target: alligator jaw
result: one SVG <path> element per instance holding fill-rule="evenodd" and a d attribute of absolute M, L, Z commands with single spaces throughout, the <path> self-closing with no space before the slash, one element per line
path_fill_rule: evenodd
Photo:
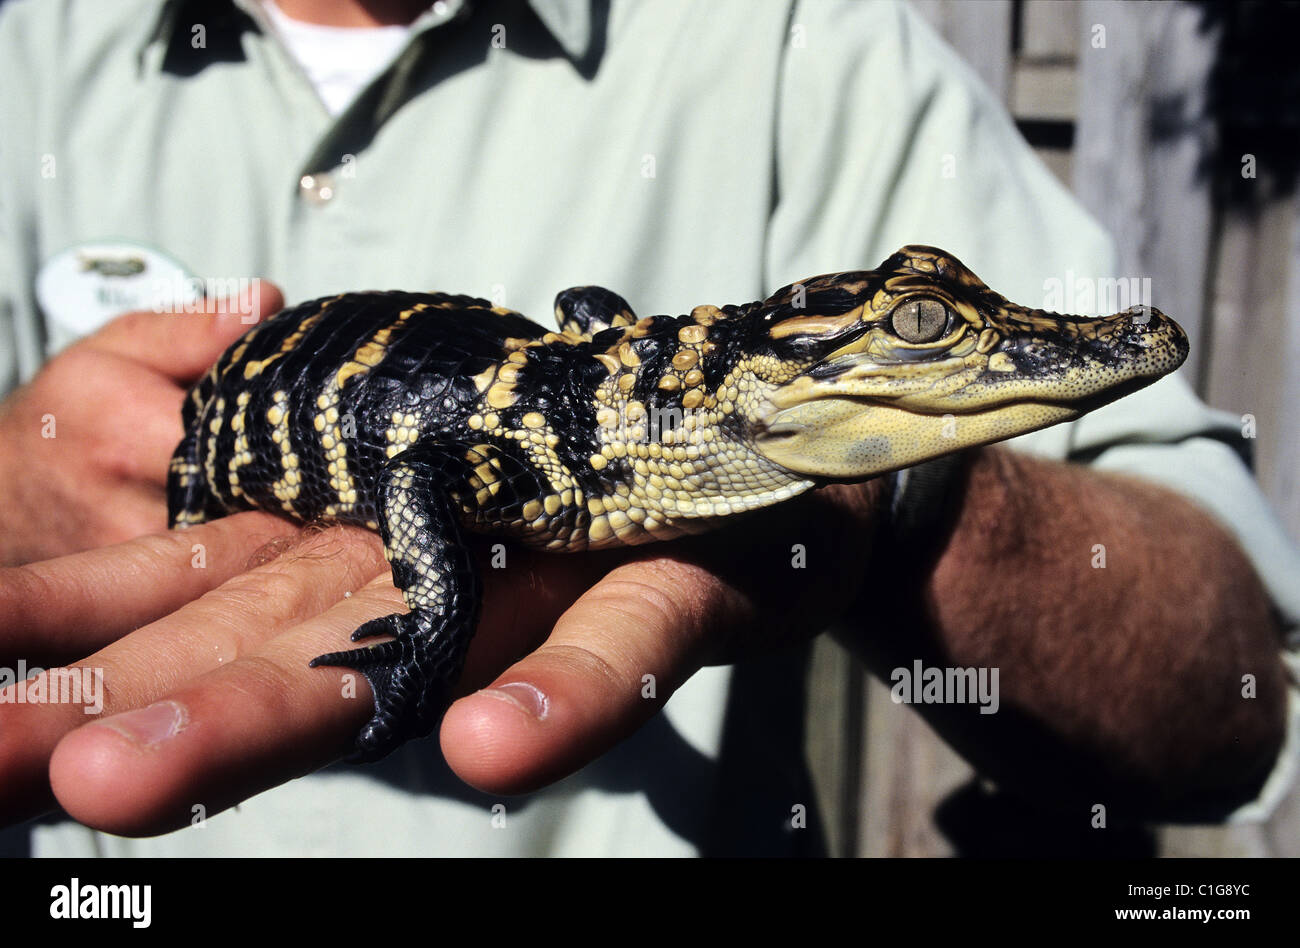
<path fill-rule="evenodd" d="M 967 331 L 955 333 L 948 344 L 932 348 L 894 346 L 889 339 L 866 334 L 769 396 L 770 413 L 756 429 L 755 446 L 766 458 L 802 476 L 836 480 L 857 480 L 913 465 L 960 449 L 996 442 L 1077 417 L 1154 382 L 1183 364 L 1188 352 L 1187 336 L 1175 321 L 1154 309 L 1131 310 L 1100 319 L 1044 313 L 1007 305 Z"/>

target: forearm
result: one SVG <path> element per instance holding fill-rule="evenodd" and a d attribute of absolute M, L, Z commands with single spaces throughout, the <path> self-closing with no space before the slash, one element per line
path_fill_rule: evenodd
<path fill-rule="evenodd" d="M 892 597 L 893 622 L 868 634 L 871 665 L 883 675 L 920 657 L 930 665 L 999 668 L 999 712 L 981 716 L 975 707 L 920 705 L 942 733 L 987 774 L 1053 803 L 1086 800 L 1132 816 L 1178 816 L 1204 806 L 1217 810 L 1253 798 L 1277 754 L 1284 733 L 1285 680 L 1270 603 L 1251 566 L 1233 539 L 1199 508 L 1167 490 L 1133 479 L 1029 458 L 1001 450 L 982 450 L 976 457 L 964 484 L 951 536 L 932 566 L 894 580 L 912 594 Z M 1254 676 L 1255 698 L 1244 697 L 1245 676 Z"/>

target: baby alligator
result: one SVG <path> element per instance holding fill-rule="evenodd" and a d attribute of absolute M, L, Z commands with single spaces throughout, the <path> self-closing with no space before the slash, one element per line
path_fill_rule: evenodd
<path fill-rule="evenodd" d="M 784 287 L 762 301 L 638 319 L 619 295 L 599 287 L 572 287 L 556 297 L 557 333 L 479 298 L 415 292 L 352 292 L 290 307 L 237 340 L 190 392 L 182 408 L 186 434 L 169 466 L 169 523 L 180 528 L 253 507 L 308 521 L 359 523 L 380 532 L 393 577 L 410 611 L 369 621 L 351 639 L 388 636 L 381 644 L 323 655 L 310 663 L 359 669 L 373 688 L 375 712 L 358 736 L 354 759 L 379 759 L 407 740 L 430 733 L 447 707 L 480 612 L 480 585 L 463 531 L 495 533 L 553 551 L 576 551 L 664 539 L 708 528 L 734 513 L 770 506 L 827 482 L 856 481 L 1077 417 L 1177 369 L 1189 350 L 1182 328 L 1157 310 L 1136 308 L 1103 319 L 1061 315 L 1017 306 L 988 288 L 955 258 L 939 249 L 908 245 L 873 270 L 828 274 Z"/>

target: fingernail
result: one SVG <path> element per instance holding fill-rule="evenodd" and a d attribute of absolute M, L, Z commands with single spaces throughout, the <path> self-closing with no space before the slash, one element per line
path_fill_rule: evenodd
<path fill-rule="evenodd" d="M 147 746 L 158 744 L 174 736 L 185 726 L 187 717 L 184 706 L 174 701 L 160 701 L 145 708 L 116 715 L 102 722 L 102 726 L 111 727 L 132 741 Z"/>
<path fill-rule="evenodd" d="M 531 716 L 539 720 L 544 719 L 548 711 L 549 703 L 547 696 L 539 689 L 527 682 L 511 682 L 483 690 L 479 693 L 510 702 Z"/>

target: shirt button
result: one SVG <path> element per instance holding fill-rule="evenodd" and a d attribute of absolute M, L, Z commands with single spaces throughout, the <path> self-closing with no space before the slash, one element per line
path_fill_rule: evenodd
<path fill-rule="evenodd" d="M 322 173 L 302 175 L 299 184 L 300 192 L 304 199 L 313 204 L 322 205 L 330 201 L 335 194 L 334 184 L 330 175 Z"/>

